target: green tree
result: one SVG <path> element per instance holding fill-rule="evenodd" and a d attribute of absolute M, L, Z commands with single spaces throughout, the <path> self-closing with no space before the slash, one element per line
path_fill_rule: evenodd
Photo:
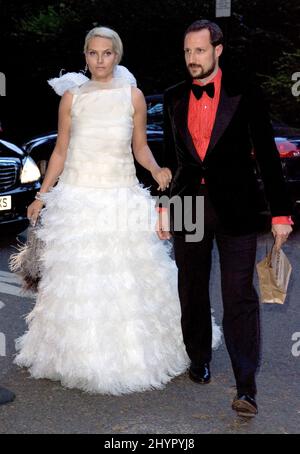
<path fill-rule="evenodd" d="M 207 18 L 217 21 L 226 33 L 226 51 L 222 62 L 238 72 L 254 71 L 259 74 L 272 108 L 276 116 L 295 126 L 300 125 L 299 99 L 291 95 L 291 75 L 300 70 L 299 56 L 300 24 L 300 5 L 298 0 L 251 0 L 232 0 L 232 17 L 228 19 L 215 19 L 215 0 L 134 0 L 70 0 L 66 1 L 44 0 L 26 0 L 19 2 L 0 0 L 0 29 L 1 49 L 0 70 L 6 72 L 9 98 L 14 118 L 29 135 L 34 127 L 36 132 L 55 126 L 58 97 L 54 96 L 46 82 L 51 77 L 58 75 L 60 69 L 78 71 L 84 67 L 83 44 L 86 33 L 95 25 L 106 25 L 118 30 L 124 43 L 125 53 L 123 62 L 136 76 L 140 86 L 146 95 L 160 91 L 184 78 L 185 70 L 182 49 L 182 37 L 187 26 L 196 19 Z M 29 105 L 34 109 L 29 117 L 27 110 Z"/>

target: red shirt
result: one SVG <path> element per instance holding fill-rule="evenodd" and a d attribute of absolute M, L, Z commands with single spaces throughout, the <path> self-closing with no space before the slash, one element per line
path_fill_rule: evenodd
<path fill-rule="evenodd" d="M 208 146 L 210 141 L 211 135 L 215 120 L 220 97 L 222 72 L 220 68 L 217 73 L 209 82 L 209 83 L 213 82 L 215 86 L 215 93 L 213 98 L 210 98 L 205 91 L 202 96 L 198 101 L 191 90 L 189 103 L 188 116 L 188 127 L 198 154 L 202 161 L 204 160 Z M 195 80 L 193 83 L 200 85 L 206 85 Z"/>

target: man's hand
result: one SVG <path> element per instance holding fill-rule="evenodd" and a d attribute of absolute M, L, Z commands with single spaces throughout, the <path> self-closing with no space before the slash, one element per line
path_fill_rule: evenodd
<path fill-rule="evenodd" d="M 167 210 L 163 210 L 165 211 L 159 212 L 159 214 L 158 219 L 156 223 L 156 230 L 158 237 L 162 240 L 166 240 L 171 238 L 170 230 L 168 213 Z"/>
<path fill-rule="evenodd" d="M 275 250 L 279 250 L 283 244 L 288 238 L 289 234 L 293 231 L 291 225 L 285 224 L 273 224 L 272 227 L 272 231 L 275 241 Z"/>

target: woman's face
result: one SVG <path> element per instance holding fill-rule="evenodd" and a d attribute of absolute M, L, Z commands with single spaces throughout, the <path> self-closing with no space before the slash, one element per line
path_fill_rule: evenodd
<path fill-rule="evenodd" d="M 113 70 L 117 62 L 117 55 L 113 49 L 112 39 L 106 38 L 98 37 L 94 37 L 89 40 L 87 52 L 85 53 L 86 59 L 86 63 L 88 64 L 89 70 L 92 76 L 92 80 L 103 81 L 105 82 L 110 80 L 113 76 Z"/>

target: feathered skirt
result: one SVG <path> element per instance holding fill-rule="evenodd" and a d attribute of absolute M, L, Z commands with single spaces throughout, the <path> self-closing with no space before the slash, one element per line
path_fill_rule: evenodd
<path fill-rule="evenodd" d="M 44 196 L 45 204 L 41 217 L 41 226 L 38 230 L 38 236 L 43 242 L 41 261 L 41 274 L 35 307 L 27 316 L 28 330 L 16 343 L 18 352 L 14 363 L 28 368 L 32 377 L 59 380 L 65 387 L 76 388 L 95 393 L 119 394 L 163 387 L 169 380 L 185 371 L 189 363 L 182 337 L 180 305 L 177 290 L 177 268 L 170 256 L 170 247 L 158 239 L 154 227 L 155 212 L 154 201 L 148 190 L 138 185 L 132 187 L 110 189 L 78 187 L 59 182 L 57 186 Z M 220 344 L 221 332 L 213 319 L 213 348 Z"/>

